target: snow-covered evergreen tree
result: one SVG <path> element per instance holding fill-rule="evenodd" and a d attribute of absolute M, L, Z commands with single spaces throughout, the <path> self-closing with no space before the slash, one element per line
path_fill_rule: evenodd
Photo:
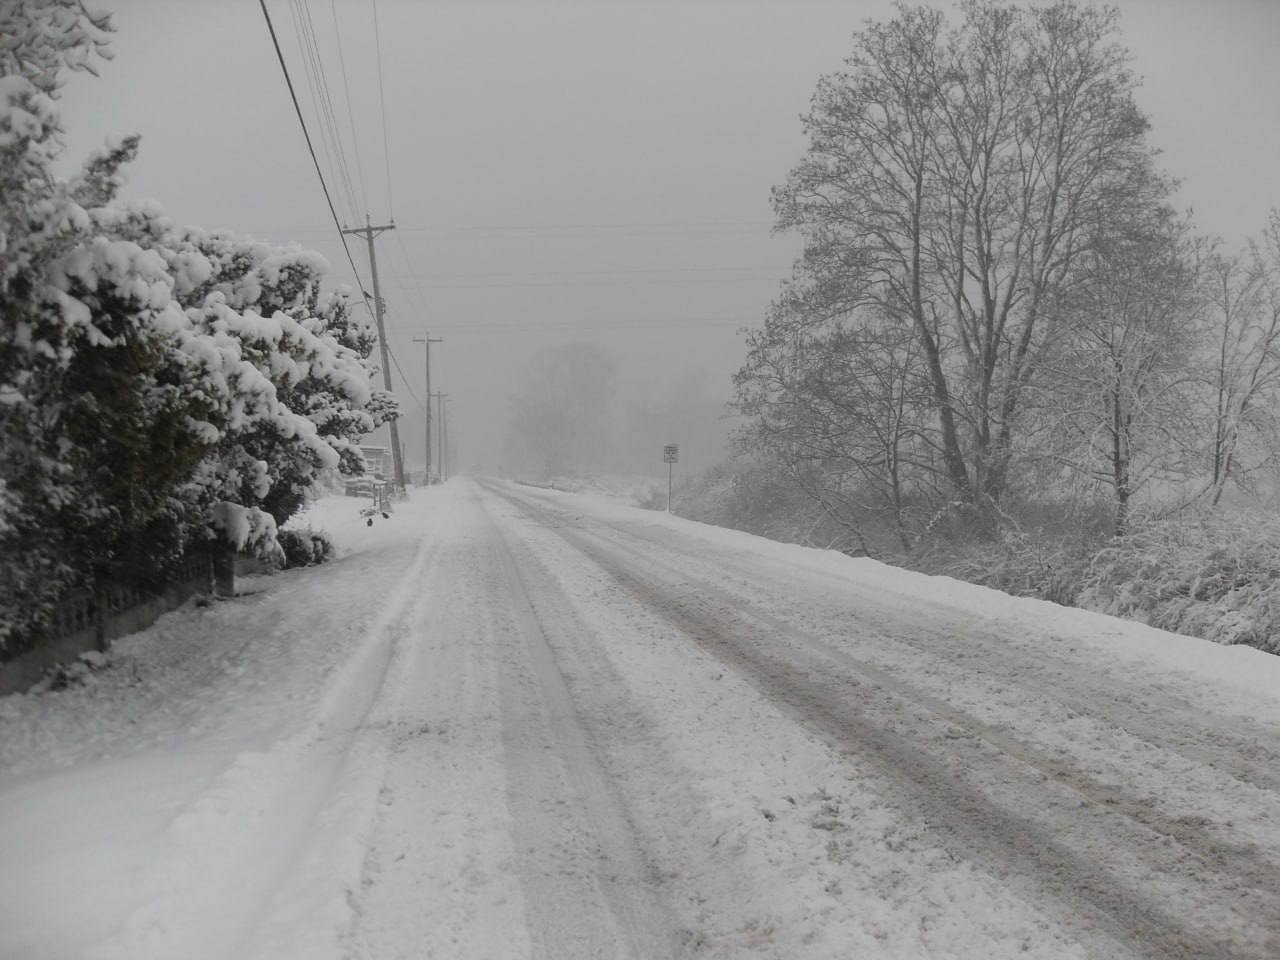
<path fill-rule="evenodd" d="M 326 263 L 315 253 L 193 229 L 176 229 L 154 202 L 130 203 L 118 199 L 123 167 L 137 154 L 137 138 L 114 139 L 68 181 L 55 177 L 52 164 L 63 143 L 55 99 L 62 70 L 93 67 L 93 57 L 108 55 L 109 19 L 87 13 L 77 0 L 27 0 L 0 8 L 0 440 L 0 654 L 9 655 L 45 628 L 57 599 L 69 589 L 120 580 L 158 587 L 187 549 L 213 544 L 277 554 L 276 527 L 298 509 L 323 470 L 338 468 L 360 438 L 394 411 L 394 401 L 371 388 L 372 333 L 356 318 L 346 291 L 321 292 Z"/>

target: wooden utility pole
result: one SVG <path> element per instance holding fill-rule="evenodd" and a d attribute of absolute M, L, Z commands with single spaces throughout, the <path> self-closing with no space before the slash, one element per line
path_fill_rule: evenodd
<path fill-rule="evenodd" d="M 440 429 L 438 435 L 438 456 L 442 483 L 447 477 L 447 464 L 445 459 L 447 438 L 446 433 L 446 422 L 445 399 L 450 395 L 442 392 L 438 392 L 432 395 L 437 399 L 440 422 Z"/>
<path fill-rule="evenodd" d="M 441 343 L 443 338 L 431 338 L 428 332 L 425 338 L 414 338 L 414 342 L 425 344 L 426 417 L 425 436 L 425 457 L 426 483 L 430 485 L 431 479 L 432 454 L 431 447 L 431 437 L 432 429 L 431 425 L 432 415 L 431 401 L 432 397 L 430 377 L 430 348 L 432 343 Z"/>
<path fill-rule="evenodd" d="M 383 301 L 380 295 L 379 279 L 377 270 L 374 238 L 384 232 L 395 229 L 394 223 L 376 226 L 372 225 L 366 215 L 366 228 L 344 228 L 341 233 L 361 236 L 367 241 L 373 288 L 374 310 L 379 342 L 384 386 L 389 393 L 392 389 L 389 353 L 385 333 L 383 314 Z M 392 418 L 389 422 L 390 443 L 393 457 L 394 481 L 398 490 L 405 490 L 403 462 L 396 421 Z"/>
<path fill-rule="evenodd" d="M 447 403 L 442 403 L 441 413 L 442 417 L 441 427 L 443 443 L 442 466 L 445 473 L 446 477 L 450 475 L 450 469 L 449 458 L 451 453 L 448 435 L 448 412 Z"/>

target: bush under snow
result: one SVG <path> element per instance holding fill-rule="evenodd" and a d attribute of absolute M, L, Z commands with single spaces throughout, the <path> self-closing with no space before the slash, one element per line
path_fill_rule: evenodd
<path fill-rule="evenodd" d="M 61 71 L 92 68 L 95 57 L 107 56 L 108 16 L 88 13 L 79 0 L 26 0 L 13 9 L 0 4 L 0 451 L 0 657 L 14 653 L 46 631 L 65 591 L 118 583 L 158 589 L 191 549 L 249 549 L 265 557 L 278 556 L 277 529 L 303 505 L 324 472 L 356 465 L 358 440 L 395 412 L 394 401 L 371 386 L 372 324 L 356 314 L 346 290 L 321 294 L 326 264 L 316 253 L 171 224 L 156 203 L 119 201 L 124 169 L 137 153 L 137 137 L 115 138 L 68 180 L 54 169 L 64 145 L 56 101 Z"/>
<path fill-rule="evenodd" d="M 335 546 L 331 538 L 324 531 L 315 531 L 309 528 L 287 529 L 279 531 L 278 538 L 284 557 L 284 567 L 290 568 L 316 565 L 330 560 L 335 555 Z"/>
<path fill-rule="evenodd" d="M 1280 521 L 1268 517 L 1214 515 L 1202 518 L 1167 520 L 1148 524 L 1098 551 L 1085 571 L 1076 604 L 1110 614 L 1137 619 L 1157 627 L 1228 644 L 1244 644 L 1280 654 Z"/>

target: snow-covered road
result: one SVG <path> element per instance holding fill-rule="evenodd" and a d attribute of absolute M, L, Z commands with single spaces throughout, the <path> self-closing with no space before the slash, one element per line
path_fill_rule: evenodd
<path fill-rule="evenodd" d="M 422 492 L 373 529 L 359 525 L 348 500 L 322 503 L 346 554 L 329 566 L 254 580 L 249 597 L 179 612 L 118 646 L 110 667 L 82 688 L 0 701 L 0 956 L 20 958 L 502 958 L 831 957 L 1262 958 L 1280 957 L 1280 660 L 824 552 L 782 545 L 588 497 L 462 479 Z"/>

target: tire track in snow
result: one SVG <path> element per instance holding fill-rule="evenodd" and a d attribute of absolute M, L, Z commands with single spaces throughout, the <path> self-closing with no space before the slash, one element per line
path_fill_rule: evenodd
<path fill-rule="evenodd" d="M 1097 675 L 1081 676 L 1078 665 L 1057 657 L 1051 648 L 1024 649 L 988 635 L 976 616 L 961 613 L 962 623 L 944 630 L 917 610 L 902 608 L 889 613 L 863 606 L 855 612 L 844 610 L 841 616 L 861 636 L 873 629 L 875 642 L 904 647 L 988 683 L 997 680 L 1033 692 L 1076 713 L 1098 717 L 1134 737 L 1230 776 L 1244 784 L 1268 791 L 1280 791 L 1280 734 L 1246 717 L 1228 718 L 1207 716 L 1194 705 L 1151 684 L 1141 684 L 1137 701 L 1104 690 Z M 702 564 L 707 560 L 695 547 L 649 536 L 628 523 L 608 525 L 607 531 Z M 797 612 L 831 599 L 817 594 L 811 586 L 799 580 L 787 585 L 808 595 L 793 600 Z M 745 577 L 759 576 L 759 569 L 723 554 L 716 558 L 719 566 Z M 811 571 L 845 593 L 856 587 L 850 579 L 822 570 Z M 542 507 L 560 523 L 570 522 L 549 503 Z M 1179 722 L 1180 714 L 1197 714 L 1195 725 Z M 957 636 L 963 634 L 963 644 L 957 644 Z"/>
<path fill-rule="evenodd" d="M 507 650 L 500 663 L 501 703 L 511 805 L 534 954 L 540 960 L 594 960 L 607 957 L 653 960 L 681 955 L 672 920 L 657 891 L 659 880 L 641 848 L 625 803 L 596 755 L 588 724 L 576 703 L 558 659 L 557 646 L 577 637 L 584 629 L 558 595 L 559 588 L 529 552 L 516 549 L 485 510 L 492 534 L 493 563 L 503 574 L 512 626 Z"/>
<path fill-rule="evenodd" d="M 366 721 L 377 702 L 405 634 L 417 583 L 436 549 L 425 539 L 392 590 L 380 615 L 366 632 L 362 645 L 336 671 L 314 713 L 301 730 L 285 733 L 267 751 L 240 753 L 208 792 L 177 816 L 169 828 L 171 851 L 143 880 L 149 892 L 146 904 L 130 916 L 111 939 L 89 952 L 95 958 L 185 957 L 189 960 L 292 955 L 325 956 L 336 952 L 342 917 L 334 915 L 330 929 L 315 930 L 313 908 L 318 898 L 339 913 L 346 911 L 344 877 L 324 876 L 324 869 L 342 861 L 347 851 L 330 848 L 341 841 L 324 828 L 330 820 L 358 817 L 362 798 L 340 787 L 348 774 L 369 762 L 354 751 Z"/>
<path fill-rule="evenodd" d="M 884 609 L 884 596 L 848 595 L 859 587 L 851 578 L 818 568 L 806 568 L 852 600 L 867 601 L 855 609 L 831 607 L 832 598 L 798 577 L 785 585 L 796 597 L 776 592 L 771 599 L 791 607 L 798 620 L 808 619 L 817 608 L 842 623 L 841 632 L 854 635 L 877 654 L 889 649 L 920 660 L 912 665 L 917 672 L 931 665 L 961 673 L 976 685 L 997 689 L 1004 684 L 1060 705 L 1066 713 L 1094 717 L 1134 738 L 1230 777 L 1247 786 L 1274 793 L 1280 790 L 1280 733 L 1244 715 L 1224 719 L 1138 676 L 1127 675 L 1124 690 L 1107 689 L 1108 678 L 1085 672 L 1087 666 L 1062 658 L 1049 646 L 1022 647 L 991 635 L 980 617 L 960 611 L 951 611 L 914 597 L 901 597 L 915 606 Z M 626 546 L 617 537 L 663 551 L 697 565 L 706 565 L 705 545 L 700 552 L 696 541 L 682 543 L 650 536 L 634 524 L 619 522 L 603 526 L 616 546 Z M 602 538 L 601 529 L 590 529 L 565 513 L 562 506 L 537 497 L 538 504 L 526 503 L 526 508 L 541 510 L 544 523 L 550 526 L 565 525 Z M 760 577 L 760 568 L 721 552 L 716 567 L 749 579 Z M 942 615 L 958 618 L 959 623 L 940 630 L 936 621 Z M 1195 715 L 1195 724 L 1181 721 L 1184 715 Z M 735 594 L 734 604 L 750 601 Z M 923 614 L 920 608 L 933 612 L 934 620 Z"/>
<path fill-rule="evenodd" d="M 619 546 L 580 528 L 566 529 L 563 516 L 494 490 L 536 520 L 551 518 L 554 531 L 605 569 L 645 604 L 751 680 L 767 696 L 790 709 L 796 718 L 840 747 L 870 758 L 906 796 L 898 797 L 981 863 L 995 854 L 1135 955 L 1153 957 L 1271 957 L 1280 947 L 1275 904 L 1280 902 L 1280 881 L 1273 867 L 1219 847 L 1188 825 L 1174 823 L 1099 785 L 1087 775 L 1046 758 L 1012 738 L 896 681 L 882 670 L 856 660 L 733 597 L 721 594 L 719 609 L 697 596 L 718 591 L 703 582 L 693 592 L 681 587 L 690 574 L 646 557 L 645 565 L 662 569 L 668 581 L 637 573 L 634 555 L 619 556 Z M 1155 885 L 1175 888 L 1181 900 L 1170 909 L 1153 897 L 1125 887 L 1103 863 L 1118 856 L 1128 857 L 1131 877 L 1152 869 Z M 1054 824 L 1012 812 L 1018 802 L 1065 804 L 1073 793 L 1085 798 L 1080 810 Z M 803 666 L 773 654 L 771 632 L 800 640 L 820 657 Z M 929 741 L 942 748 L 943 759 L 920 748 Z M 1221 885 L 1212 896 L 1205 876 L 1217 878 Z M 1172 850 L 1160 845 L 1160 836 L 1176 842 Z M 981 746 L 985 743 L 1000 751 L 995 759 Z M 987 795 L 1005 793 L 1003 807 Z M 1065 789 L 1056 796 L 1044 784 Z"/>
<path fill-rule="evenodd" d="M 713 617 L 718 613 L 744 615 L 780 635 L 802 643 L 821 658 L 832 660 L 904 700 L 919 706 L 956 727 L 982 739 L 1016 760 L 1039 769 L 1045 776 L 1067 784 L 1093 802 L 1105 804 L 1115 813 L 1125 815 L 1194 851 L 1205 864 L 1218 868 L 1251 863 L 1257 868 L 1260 888 L 1272 887 L 1280 904 L 1280 858 L 1267 863 L 1264 853 L 1245 844 L 1232 846 L 1206 832 L 1210 821 L 1166 815 L 1145 798 L 1135 798 L 1090 774 L 1068 764 L 1017 737 L 1008 727 L 976 718 L 914 684 L 902 682 L 893 671 L 849 653 L 789 621 L 756 608 L 754 602 L 703 581 L 693 590 L 683 589 L 685 599 Z M 678 584 L 688 580 L 687 571 L 649 556 L 643 562 L 662 570 Z M 594 532 L 583 531 L 588 536 L 610 543 Z M 1088 714 L 1088 708 L 1079 706 L 1080 712 Z"/>
<path fill-rule="evenodd" d="M 481 538 L 475 537 L 476 516 L 449 500 L 430 530 L 441 549 L 420 587 L 420 615 L 414 621 L 413 655 L 397 665 L 397 685 L 378 715 L 389 751 L 377 797 L 377 812 L 364 835 L 363 865 L 352 895 L 353 921 L 344 938 L 346 960 L 422 960 L 426 958 L 514 958 L 530 956 L 524 898 L 514 871 L 498 690 L 498 636 L 506 628 L 501 578 Z"/>
<path fill-rule="evenodd" d="M 1109 798 L 1089 777 L 1056 765 L 1034 763 L 1031 753 L 986 730 L 977 736 L 1000 747 L 1006 757 L 1052 772 L 1053 780 L 1084 797 L 1090 823 L 1048 825 L 1011 811 L 1019 801 L 1029 807 L 1045 799 L 1025 796 L 1041 785 L 1024 776 L 1016 778 L 1008 804 L 999 804 L 990 785 L 1001 776 L 974 775 L 974 771 L 989 772 L 993 765 L 969 733 L 953 734 L 925 715 L 907 716 L 898 701 L 902 694 L 884 687 L 831 675 L 829 663 L 802 664 L 763 652 L 771 638 L 722 607 L 719 611 L 671 598 L 664 586 L 641 579 L 630 569 L 589 550 L 590 555 L 644 603 L 747 678 L 770 699 L 790 709 L 800 722 L 823 735 L 838 749 L 850 748 L 919 795 L 896 798 L 958 843 L 973 860 L 989 864 L 993 853 L 1128 948 L 1133 955 L 1163 958 L 1273 957 L 1275 933 L 1251 931 L 1229 917 L 1237 905 L 1229 902 L 1214 920 L 1185 923 L 1177 911 L 1135 890 L 1126 890 L 1106 864 L 1107 858 L 1143 851 L 1129 867 L 1137 873 L 1148 859 L 1161 860 L 1150 869 L 1182 888 L 1184 905 L 1194 903 L 1206 877 L 1221 876 L 1220 896 L 1240 896 L 1249 906 L 1245 920 L 1263 924 L 1277 900 L 1274 872 L 1247 871 L 1265 877 L 1262 889 L 1217 868 L 1221 865 L 1241 870 L 1238 859 L 1219 857 L 1193 832 L 1143 816 L 1143 826 L 1187 845 L 1187 852 L 1161 850 L 1142 836 L 1116 836 L 1102 821 L 1143 814 L 1140 804 Z M 920 743 L 946 740 L 949 752 L 968 755 L 960 762 L 942 761 L 921 749 Z M 1049 799 L 1048 805 L 1064 806 L 1070 798 Z"/>
<path fill-rule="evenodd" d="M 1033 759 L 1046 775 L 1075 785 L 1091 798 L 1194 850 L 1230 887 L 1238 882 L 1230 872 L 1241 864 L 1264 880 L 1244 890 L 1244 900 L 1275 897 L 1260 909 L 1280 916 L 1280 893 L 1275 893 L 1280 859 L 1280 734 L 1246 714 L 1222 716 L 1212 704 L 1201 706 L 1131 670 L 1117 678 L 1054 652 L 1052 636 L 1035 645 L 1000 638 L 980 616 L 960 612 L 957 625 L 939 626 L 945 607 L 894 593 L 901 605 L 890 609 L 884 597 L 861 588 L 852 577 L 812 568 L 837 591 L 834 597 L 802 577 L 784 576 L 785 590 L 772 590 L 769 605 L 783 617 L 757 612 L 749 582 L 762 574 L 745 560 L 718 552 L 715 572 L 730 571 L 743 579 L 724 588 L 710 585 L 704 573 L 698 588 L 732 607 L 752 611 L 785 633 L 797 634 L 797 623 L 810 625 L 822 635 L 801 630 L 807 641 L 839 658 L 859 654 L 852 664 L 896 682 L 896 676 L 911 676 L 911 687 L 954 712 L 955 690 L 962 694 L 959 714 L 981 725 L 983 737 L 994 742 L 1034 703 L 1042 717 L 1061 717 L 1072 731 L 1056 741 L 1039 736 Z M 544 517 L 626 549 L 658 550 L 682 564 L 666 568 L 686 581 L 692 569 L 708 570 L 706 552 L 693 537 L 660 539 L 627 522 L 586 526 L 549 503 L 540 503 Z M 1028 760 L 1027 743 L 1004 743 L 1002 749 Z M 978 720 L 977 713 L 995 717 L 991 722 Z"/>

